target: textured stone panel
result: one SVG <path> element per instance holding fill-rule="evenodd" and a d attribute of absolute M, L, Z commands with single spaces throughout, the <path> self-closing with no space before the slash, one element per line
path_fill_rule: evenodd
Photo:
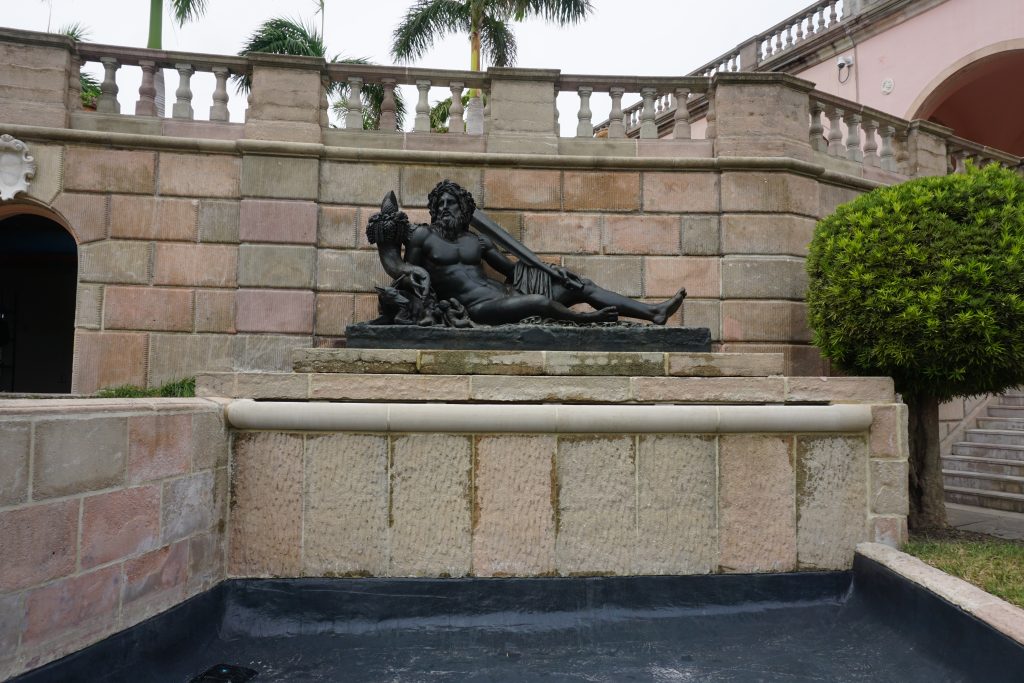
<path fill-rule="evenodd" d="M 477 441 L 474 481 L 475 487 L 475 515 L 473 541 L 473 574 L 477 576 L 527 576 L 549 574 L 555 570 L 555 537 L 554 480 L 557 446 L 556 436 L 480 436 Z"/>
<path fill-rule="evenodd" d="M 392 445 L 390 567 L 390 576 L 463 576 L 469 573 L 472 559 L 471 540 L 471 437 L 436 434 L 415 434 L 394 437 Z"/>
<path fill-rule="evenodd" d="M 718 215 L 683 215 L 682 220 L 682 254 L 691 256 L 708 255 L 717 255 L 721 252 L 719 219 Z"/>
<path fill-rule="evenodd" d="M 633 377 L 631 381 L 633 398 L 637 401 L 652 402 L 709 403 L 782 403 L 785 385 L 783 377 Z"/>
<path fill-rule="evenodd" d="M 25 621 L 25 594 L 14 594 L 0 595 L 0 676 L 7 678 L 13 677 L 15 673 L 15 657 L 18 645 Z"/>
<path fill-rule="evenodd" d="M 807 274 L 805 261 L 799 258 L 772 256 L 736 257 L 726 256 L 721 262 L 722 297 L 732 299 L 792 299 L 801 301 L 806 297 L 807 283 Z"/>
<path fill-rule="evenodd" d="M 414 358 L 412 370 L 425 374 L 450 375 L 473 374 L 517 375 L 537 375 L 544 374 L 544 351 L 501 351 L 443 350 L 441 351 L 423 351 L 419 354 L 418 367 Z"/>
<path fill-rule="evenodd" d="M 423 207 L 427 206 L 428 193 L 442 180 L 448 179 L 458 184 L 471 193 L 479 204 L 483 196 L 483 173 L 481 169 L 462 166 L 406 166 L 401 169 L 401 194 L 400 201 L 402 206 L 410 206 Z M 381 186 L 376 192 L 382 196 L 377 201 L 378 206 L 387 190 L 396 188 Z"/>
<path fill-rule="evenodd" d="M 175 196 L 236 198 L 239 194 L 241 161 L 237 157 L 222 155 L 211 155 L 167 153 L 161 153 L 159 157 L 160 168 L 159 179 L 160 194 Z"/>
<path fill-rule="evenodd" d="M 709 213 L 719 211 L 719 199 L 718 174 L 710 173 L 655 172 L 643 174 L 643 211 L 671 211 L 701 213 L 705 212 Z"/>
<path fill-rule="evenodd" d="M 600 286 L 625 296 L 634 297 L 642 296 L 643 290 L 643 259 L 638 256 L 567 256 L 563 259 L 564 267 L 582 277 L 590 279 Z"/>
<path fill-rule="evenodd" d="M 908 539 L 907 520 L 905 516 L 869 516 L 869 523 L 872 542 L 881 543 L 899 549 Z"/>
<path fill-rule="evenodd" d="M 390 283 L 390 278 L 383 269 L 378 254 L 374 251 L 346 251 L 318 250 L 316 288 L 321 291 L 368 292 L 374 292 L 374 286 L 384 286 Z"/>
<path fill-rule="evenodd" d="M 820 203 L 819 216 L 825 217 L 835 212 L 839 205 L 852 201 L 861 195 L 863 191 L 848 188 L 825 184 L 819 185 Z"/>
<path fill-rule="evenodd" d="M 214 494 L 215 482 L 214 473 L 209 470 L 166 482 L 163 486 L 163 506 L 161 535 L 163 544 L 170 543 L 199 532 L 208 530 L 214 522 Z"/>
<path fill-rule="evenodd" d="M 0 431 L 4 436 L 0 441 L 0 472 L 5 473 L 0 480 L 0 507 L 21 503 L 27 501 L 31 436 L 31 424 L 27 422 L 0 422 Z"/>
<path fill-rule="evenodd" d="M 866 540 L 866 469 L 867 449 L 863 437 L 823 436 L 799 436 L 797 440 L 797 546 L 799 567 L 815 569 L 847 569 L 851 568 L 856 544 Z"/>
<path fill-rule="evenodd" d="M 344 335 L 346 326 L 354 322 L 354 297 L 350 294 L 334 294 L 321 292 L 316 295 L 315 334 L 319 335 L 338 336 Z"/>
<path fill-rule="evenodd" d="M 610 215 L 606 217 L 603 238 L 603 252 L 610 254 L 679 254 L 681 250 L 681 229 L 679 216 L 646 215 L 642 216 L 616 216 Z"/>
<path fill-rule="evenodd" d="M 232 201 L 202 200 L 199 205 L 198 218 L 198 226 L 199 238 L 201 242 L 238 244 L 239 240 L 240 202 Z"/>
<path fill-rule="evenodd" d="M 279 201 L 244 199 L 240 204 L 239 237 L 242 242 L 263 242 L 288 243 L 312 245 L 316 243 L 317 233 L 317 205 L 312 202 L 290 201 Z"/>
<path fill-rule="evenodd" d="M 464 376 L 397 375 L 375 374 L 352 375 L 348 374 L 315 374 L 310 377 L 309 397 L 313 399 L 337 399 L 378 401 L 382 400 L 395 401 L 416 401 L 428 399 L 435 401 L 467 401 L 470 397 L 470 379 Z M 511 379 L 506 377 L 499 379 Z"/>
<path fill-rule="evenodd" d="M 186 540 L 172 545 L 166 546 L 125 563 L 125 582 L 122 601 L 122 617 L 126 624 L 136 623 L 178 603 L 185 597 L 184 592 L 188 574 L 189 544 Z"/>
<path fill-rule="evenodd" d="M 234 287 L 236 283 L 238 249 L 232 246 L 189 244 L 174 244 L 158 243 L 155 247 L 155 253 L 153 277 L 154 284 L 161 285 L 211 287 Z"/>
<path fill-rule="evenodd" d="M 542 377 L 496 376 L 479 375 L 470 378 L 471 398 L 480 401 L 513 402 L 621 402 L 629 399 L 629 377 Z"/>
<path fill-rule="evenodd" d="M 77 194 L 65 192 L 57 197 L 52 206 L 63 215 L 74 232 L 78 244 L 96 241 L 107 237 L 108 215 L 108 199 L 107 195 L 87 194 Z"/>
<path fill-rule="evenodd" d="M 682 307 L 669 324 L 690 327 L 705 327 L 709 329 L 711 342 L 721 341 L 721 303 L 718 299 L 704 300 L 687 298 L 684 302 Z"/>
<path fill-rule="evenodd" d="M 903 457 L 901 452 L 900 445 L 901 440 L 906 440 L 906 436 L 900 433 L 899 407 L 895 405 L 886 405 L 882 406 L 872 406 L 872 423 L 870 429 L 869 447 L 872 458 L 899 458 Z"/>
<path fill-rule="evenodd" d="M 380 206 L 382 200 L 389 190 L 399 190 L 399 166 L 394 165 L 336 162 L 325 162 L 321 167 L 320 190 L 320 199 L 324 202 L 342 204 Z"/>
<path fill-rule="evenodd" d="M 902 460 L 870 460 L 870 472 L 871 512 L 877 514 L 907 515 L 909 510 L 908 489 L 909 468 L 907 462 Z"/>
<path fill-rule="evenodd" d="M 296 348 L 306 348 L 312 346 L 312 337 L 274 335 L 240 335 L 235 338 L 240 341 L 236 349 L 235 368 L 240 371 L 252 370 L 291 371 L 291 353 Z"/>
<path fill-rule="evenodd" d="M 74 376 L 72 389 L 74 393 L 91 393 L 101 388 L 126 384 L 145 385 L 147 377 L 147 351 L 149 335 L 137 333 L 121 333 L 76 331 L 75 340 Z"/>
<path fill-rule="evenodd" d="M 192 438 L 193 470 L 198 471 L 213 468 L 225 467 L 228 463 L 228 434 L 222 414 L 218 412 L 193 413 Z"/>
<path fill-rule="evenodd" d="M 55 582 L 29 592 L 26 603 L 27 617 L 22 639 L 22 647 L 33 647 L 43 643 L 49 643 L 46 649 L 52 652 L 56 643 L 66 642 L 76 636 L 93 635 L 107 631 L 113 626 L 116 618 L 122 586 L 122 569 L 118 564 Z M 96 638 L 82 638 L 68 650 L 78 649 Z"/>
<path fill-rule="evenodd" d="M 818 183 L 812 179 L 787 173 L 761 172 L 731 172 L 722 174 L 721 185 L 721 208 L 723 212 L 791 213 L 817 218 L 819 203 Z"/>
<path fill-rule="evenodd" d="M 192 414 L 182 414 L 130 416 L 128 420 L 129 442 L 127 480 L 130 485 L 185 474 L 190 470 L 192 458 Z"/>
<path fill-rule="evenodd" d="M 80 284 L 77 289 L 75 321 L 76 328 L 99 329 L 101 325 L 102 305 L 102 293 L 103 289 L 101 285 Z"/>
<path fill-rule="evenodd" d="M 306 436 L 306 454 L 303 574 L 313 576 L 386 575 L 388 564 L 388 442 L 386 436 L 355 434 L 331 434 Z"/>
<path fill-rule="evenodd" d="M 198 200 L 176 199 L 118 195 L 113 195 L 111 199 L 110 212 L 110 234 L 112 238 L 149 239 L 175 241 L 195 241 L 197 233 Z"/>
<path fill-rule="evenodd" d="M 522 242 L 536 253 L 585 254 L 597 254 L 601 248 L 601 216 L 597 214 L 561 213 L 523 213 Z"/>
<path fill-rule="evenodd" d="M 287 199 L 316 199 L 318 195 L 319 173 L 319 159 L 274 157 L 247 155 L 242 159 L 241 196 L 282 198 Z"/>
<path fill-rule="evenodd" d="M 288 290 L 241 289 L 237 294 L 236 327 L 239 332 L 312 333 L 313 325 L 314 295 L 312 291 Z"/>
<path fill-rule="evenodd" d="M 193 291 L 188 289 L 108 286 L 105 292 L 104 327 L 110 329 L 184 331 L 192 331 L 193 327 Z"/>
<path fill-rule="evenodd" d="M 209 589 L 225 578 L 223 532 L 212 532 L 204 534 L 198 534 L 190 538 L 188 542 L 188 583 L 185 591 L 190 594 Z"/>
<path fill-rule="evenodd" d="M 717 567 L 718 546 L 716 504 L 716 444 L 713 436 L 651 435 L 638 437 L 637 464 L 637 525 L 638 535 L 633 571 L 637 574 L 689 574 L 714 572 Z"/>
<path fill-rule="evenodd" d="M 763 435 L 724 435 L 719 438 L 719 569 L 728 572 L 772 572 L 791 571 L 797 567 L 797 544 L 795 520 L 794 465 L 792 459 L 793 438 L 789 436 Z"/>
<path fill-rule="evenodd" d="M 149 279 L 151 244 L 147 242 L 110 240 L 81 246 L 79 250 L 79 281 L 84 282 L 146 284 Z"/>
<path fill-rule="evenodd" d="M 674 376 L 701 376 L 705 377 L 728 376 L 739 376 L 762 377 L 783 374 L 783 353 L 731 353 L 719 352 L 706 354 L 700 353 L 668 353 L 668 374 Z"/>
<path fill-rule="evenodd" d="M 727 254 L 770 254 L 806 256 L 815 229 L 816 221 L 808 217 L 782 214 L 733 214 L 722 216 L 722 251 Z"/>
<path fill-rule="evenodd" d="M 269 432 L 239 432 L 234 437 L 232 464 L 232 492 L 228 571 L 230 576 L 297 576 L 301 569 L 302 502 L 303 490 L 303 436 Z"/>
<path fill-rule="evenodd" d="M 106 488 L 122 484 L 124 480 L 127 449 L 127 419 L 122 417 L 94 418 L 84 419 L 67 419 L 37 422 L 35 426 L 33 497 L 37 499 L 60 496 Z"/>
<path fill-rule="evenodd" d="M 722 302 L 722 341 L 807 343 L 811 340 L 811 331 L 807 322 L 806 304 L 799 302 L 787 302 L 752 300 L 727 300 Z"/>
<path fill-rule="evenodd" d="M 236 290 L 208 290 L 200 289 L 195 292 L 195 326 L 196 332 L 210 332 L 231 333 L 235 332 L 235 324 Z"/>
<path fill-rule="evenodd" d="M 609 352 L 545 351 L 544 356 L 544 375 L 598 375 L 626 376 L 645 375 L 664 375 L 664 355 L 659 352 L 633 352 L 627 353 Z"/>
<path fill-rule="evenodd" d="M 150 384 L 154 386 L 194 375 L 198 372 L 228 371 L 233 369 L 237 343 L 231 335 L 195 334 L 155 334 L 151 336 L 149 371 Z"/>
<path fill-rule="evenodd" d="M 81 565 L 86 569 L 153 549 L 159 545 L 160 525 L 161 492 L 159 484 L 114 491 L 86 497 L 82 502 Z"/>
<path fill-rule="evenodd" d="M 687 295 L 702 298 L 718 298 L 721 292 L 721 283 L 720 260 L 716 258 L 700 257 L 648 257 L 644 259 L 645 277 L 645 297 L 671 297 L 683 286 L 687 291 Z"/>
<path fill-rule="evenodd" d="M 885 377 L 792 377 L 787 379 L 787 401 L 803 402 L 812 401 L 829 401 L 835 403 L 890 403 L 895 401 L 895 393 L 892 379 Z"/>
<path fill-rule="evenodd" d="M 36 172 L 26 194 L 46 204 L 51 203 L 61 189 L 63 174 L 63 159 L 64 147 L 57 145 L 43 145 L 34 142 L 31 147 L 31 154 L 36 163 Z"/>
<path fill-rule="evenodd" d="M 517 209 L 561 209 L 561 172 L 546 170 L 504 169 L 487 169 L 484 173 L 484 200 L 488 209 L 500 208 Z"/>
<path fill-rule="evenodd" d="M 78 190 L 96 192 L 107 192 L 154 195 L 156 154 L 148 151 L 113 150 L 94 147 L 80 147 L 72 146 L 67 148 L 65 158 L 64 188 L 71 191 Z"/>
<path fill-rule="evenodd" d="M 244 244 L 239 248 L 238 277 L 239 285 L 243 287 L 266 287 L 311 289 L 314 284 L 314 271 L 317 250 L 313 247 Z"/>
<path fill-rule="evenodd" d="M 624 575 L 632 572 L 637 538 L 635 450 L 633 436 L 596 437 L 580 436 L 563 436 L 559 438 L 557 462 L 557 560 L 559 573 L 563 575 L 586 574 L 609 574 Z"/>
<path fill-rule="evenodd" d="M 350 249 L 357 247 L 357 232 L 360 232 L 360 224 L 358 220 L 359 211 L 358 207 L 338 206 L 320 206 L 319 211 L 319 220 L 317 246 L 323 248 L 331 248 Z"/>
<path fill-rule="evenodd" d="M 564 175 L 564 206 L 566 210 L 631 211 L 640 209 L 640 179 L 638 173 L 622 172 L 582 172 L 566 171 Z"/>
<path fill-rule="evenodd" d="M 3 558 L 0 568 L 0 591 L 11 592 L 73 573 L 76 567 L 79 514 L 79 499 L 75 499 L 49 504 L 38 504 L 0 513 L 0 554 Z"/>

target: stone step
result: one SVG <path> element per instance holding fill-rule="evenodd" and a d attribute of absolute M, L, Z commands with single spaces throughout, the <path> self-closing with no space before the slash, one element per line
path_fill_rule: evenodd
<path fill-rule="evenodd" d="M 966 441 L 976 443 L 986 443 L 1006 445 L 1024 445 L 1024 434 L 1018 431 L 1010 430 L 982 429 L 969 429 L 964 431 L 964 437 Z"/>
<path fill-rule="evenodd" d="M 1024 478 L 1014 476 L 975 472 L 952 471 L 943 469 L 944 484 L 946 488 L 979 490 L 989 492 L 995 492 L 1024 495 Z"/>
<path fill-rule="evenodd" d="M 1024 460 L 1024 446 L 979 443 L 957 442 L 952 445 L 952 455 L 988 458 L 1019 462 Z"/>
<path fill-rule="evenodd" d="M 1024 460 L 1015 461 L 996 458 L 952 455 L 942 457 L 943 471 L 958 472 L 973 472 L 1020 477 L 1024 477 Z"/>
<path fill-rule="evenodd" d="M 998 403 L 1005 406 L 1024 406 L 1024 394 L 1003 394 L 998 399 Z"/>
<path fill-rule="evenodd" d="M 995 404 L 990 404 L 987 408 L 987 414 L 991 417 L 1024 418 L 1024 406 L 1010 406 Z"/>
<path fill-rule="evenodd" d="M 1019 418 L 1003 417 L 989 417 L 987 418 L 978 418 L 977 422 L 979 429 L 996 430 L 1024 431 L 1024 417 Z"/>
<path fill-rule="evenodd" d="M 1013 512 L 1024 513 L 1024 495 L 982 491 L 948 486 L 945 490 L 945 501 L 952 503 Z"/>

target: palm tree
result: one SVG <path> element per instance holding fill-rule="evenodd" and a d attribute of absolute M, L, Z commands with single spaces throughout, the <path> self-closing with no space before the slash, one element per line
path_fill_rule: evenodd
<path fill-rule="evenodd" d="M 97 100 L 101 93 L 100 81 L 94 76 L 83 71 L 80 75 L 80 97 L 83 108 L 95 110 Z M 68 37 L 77 42 L 86 41 L 92 30 L 87 26 L 79 21 L 59 27 L 57 33 Z"/>
<path fill-rule="evenodd" d="M 172 13 L 179 26 L 202 15 L 206 9 L 208 0 L 169 0 Z M 147 46 L 151 49 L 162 49 L 163 0 L 150 0 L 149 32 Z"/>
<path fill-rule="evenodd" d="M 327 50 L 321 34 L 315 26 L 281 17 L 268 19 L 255 29 L 239 53 L 243 55 L 254 52 L 317 57 L 327 59 Z M 363 111 L 363 129 L 378 129 L 384 97 L 384 87 L 379 84 L 366 84 L 362 89 Z M 337 99 L 331 107 L 335 113 L 342 116 L 347 112 L 348 83 L 336 82 L 331 84 L 329 94 Z M 394 93 L 396 122 L 399 129 L 404 125 L 406 107 L 398 89 Z M 365 58 L 343 58 L 336 55 L 327 60 L 333 63 L 370 64 Z M 247 77 L 236 77 L 239 92 L 247 92 L 251 86 L 251 80 Z"/>

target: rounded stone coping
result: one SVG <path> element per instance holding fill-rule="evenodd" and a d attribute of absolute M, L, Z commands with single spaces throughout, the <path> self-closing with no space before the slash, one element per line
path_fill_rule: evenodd
<path fill-rule="evenodd" d="M 257 402 L 249 398 L 230 402 L 225 409 L 226 421 L 235 428 L 242 430 L 483 433 L 727 433 L 862 432 L 868 430 L 872 422 L 871 405 L 798 406 L 682 405 L 580 405 L 546 404 L 536 405 L 375 403 Z"/>
<path fill-rule="evenodd" d="M 856 546 L 856 553 L 885 567 L 905 579 L 927 590 L 954 605 L 1020 644 L 1024 646 L 1024 610 L 961 579 L 950 575 L 928 564 L 917 558 L 887 545 L 876 543 L 861 543 Z"/>

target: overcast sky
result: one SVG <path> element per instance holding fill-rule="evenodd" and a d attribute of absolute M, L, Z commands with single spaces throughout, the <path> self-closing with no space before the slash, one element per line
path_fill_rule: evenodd
<path fill-rule="evenodd" d="M 808 0 L 591 0 L 595 10 L 588 20 L 576 26 L 561 28 L 533 19 L 514 26 L 518 44 L 518 67 L 558 69 L 565 73 L 655 75 L 683 75 L 811 4 Z M 90 42 L 144 47 L 148 36 L 148 0 L 0 0 L 0 25 L 38 31 L 54 30 L 77 20 L 90 28 Z M 207 14 L 197 21 L 178 27 L 170 18 L 164 19 L 164 49 L 221 54 L 236 54 L 247 37 L 263 20 L 280 15 L 320 23 L 315 0 L 209 0 Z M 381 64 L 391 63 L 389 52 L 392 31 L 414 0 L 326 0 L 326 42 L 329 52 L 348 57 L 364 57 Z M 438 42 L 433 50 L 416 65 L 436 68 L 469 69 L 468 38 L 457 34 Z M 123 114 L 133 111 L 139 80 L 137 68 L 122 68 L 118 77 Z M 207 118 L 213 76 L 197 74 L 194 83 L 196 118 Z M 567 94 L 560 99 L 562 135 L 575 133 L 575 96 Z M 606 118 L 608 106 L 605 99 L 594 95 L 594 122 Z M 172 72 L 167 75 L 168 103 L 172 102 L 178 76 Z M 232 120 L 241 120 L 241 101 L 232 104 Z M 443 96 L 437 88 L 431 94 L 432 101 Z M 406 97 L 415 102 L 415 88 Z M 90 65 L 89 71 L 101 72 L 97 65 Z"/>

